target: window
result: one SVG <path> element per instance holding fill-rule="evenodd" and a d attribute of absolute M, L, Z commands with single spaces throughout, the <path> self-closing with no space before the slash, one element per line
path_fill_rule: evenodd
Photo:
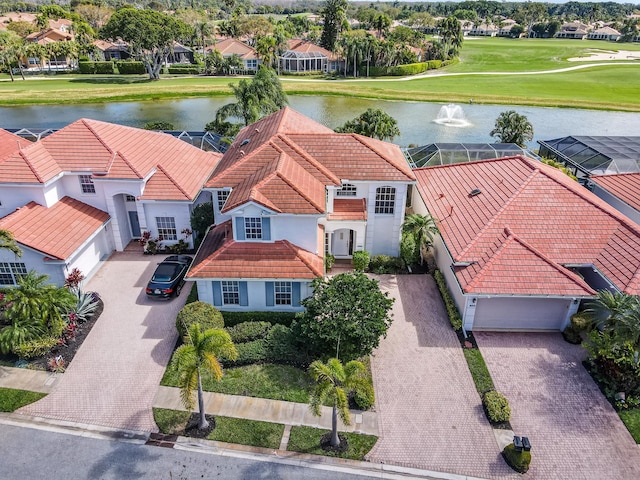
<path fill-rule="evenodd" d="M 177 240 L 177 234 L 174 217 L 156 217 L 156 221 L 158 233 L 159 237 L 164 240 Z"/>
<path fill-rule="evenodd" d="M 262 219 L 259 217 L 244 217 L 245 233 L 245 237 L 248 241 L 248 239 L 262 239 Z"/>
<path fill-rule="evenodd" d="M 132 195 L 125 195 L 125 201 L 128 202 L 135 202 L 135 197 Z"/>
<path fill-rule="evenodd" d="M 218 191 L 217 194 L 218 209 L 220 212 L 223 208 L 226 202 L 230 192 L 228 191 Z"/>
<path fill-rule="evenodd" d="M 247 60 L 246 63 L 247 69 L 257 69 L 257 59 L 250 59 L 252 60 Z"/>
<path fill-rule="evenodd" d="M 336 195 L 339 196 L 356 196 L 357 192 L 357 189 L 355 185 L 347 183 L 345 183 L 340 190 L 337 190 Z"/>
<path fill-rule="evenodd" d="M 375 214 L 394 214 L 395 194 L 395 188 L 386 186 L 384 187 L 380 187 L 376 189 L 376 193 Z"/>
<path fill-rule="evenodd" d="M 18 276 L 26 275 L 27 273 L 26 265 L 23 263 L 0 263 L 0 285 L 16 285 Z"/>
<path fill-rule="evenodd" d="M 239 282 L 237 281 L 222 281 L 221 283 L 223 304 L 228 305 L 240 305 Z"/>
<path fill-rule="evenodd" d="M 91 177 L 91 175 L 80 175 L 79 177 L 80 179 L 81 191 L 85 194 L 95 194 L 95 186 Z"/>
<path fill-rule="evenodd" d="M 275 304 L 278 305 L 292 305 L 292 282 L 274 282 Z"/>

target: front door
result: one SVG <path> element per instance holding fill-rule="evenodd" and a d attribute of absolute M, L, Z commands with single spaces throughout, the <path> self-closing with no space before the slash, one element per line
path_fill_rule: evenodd
<path fill-rule="evenodd" d="M 334 256 L 338 258 L 343 257 L 349 257 L 352 253 L 353 231 L 348 229 L 341 229 L 333 232 L 332 247 L 332 252 Z"/>
<path fill-rule="evenodd" d="M 129 221 L 133 238 L 139 238 L 141 237 L 141 233 L 138 215 L 138 211 L 128 211 L 129 217 Z"/>

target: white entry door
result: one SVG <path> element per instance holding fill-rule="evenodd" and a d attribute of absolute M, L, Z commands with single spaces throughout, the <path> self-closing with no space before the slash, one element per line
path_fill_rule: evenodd
<path fill-rule="evenodd" d="M 348 229 L 341 229 L 337 230 L 333 233 L 332 244 L 332 252 L 335 257 L 347 257 L 351 256 L 352 252 L 352 242 L 353 240 L 352 231 Z"/>

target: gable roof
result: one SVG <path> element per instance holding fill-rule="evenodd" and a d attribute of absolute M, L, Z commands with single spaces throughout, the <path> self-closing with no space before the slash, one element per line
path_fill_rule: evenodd
<path fill-rule="evenodd" d="M 284 240 L 279 240 L 267 245 L 263 242 L 234 242 L 231 230 L 232 221 L 227 221 L 211 229 L 205 238 L 195 258 L 192 266 L 187 274 L 187 278 L 199 279 L 204 278 L 256 278 L 271 279 L 275 278 L 294 279 L 312 279 L 323 275 L 323 258 Z"/>
<path fill-rule="evenodd" d="M 594 266 L 613 284 L 624 293 L 640 294 L 640 227 L 558 170 L 526 157 L 517 156 L 478 162 L 415 169 L 419 191 L 433 217 L 437 219 L 440 232 L 454 262 L 454 271 L 464 292 L 471 293 L 558 295 L 578 296 L 593 295 L 594 291 L 570 270 L 571 266 Z"/>
<path fill-rule="evenodd" d="M 243 60 L 252 59 L 257 59 L 258 57 L 256 50 L 252 47 L 234 38 L 226 38 L 226 39 L 219 41 L 215 44 L 205 48 L 205 52 L 210 52 L 217 49 L 223 56 L 239 55 Z"/>
<path fill-rule="evenodd" d="M 10 230 L 17 242 L 59 260 L 66 260 L 89 238 L 107 222 L 110 218 L 108 213 L 93 207 L 70 197 L 64 197 L 48 209 L 32 201 L 12 213 L 0 219 L 0 229 Z"/>
<path fill-rule="evenodd" d="M 316 214 L 325 212 L 325 186 L 330 185 L 340 186 L 342 180 L 367 181 L 412 182 L 415 178 L 400 149 L 395 145 L 354 134 L 339 134 L 299 113 L 287 107 L 241 130 L 231 146 L 224 155 L 206 185 L 209 188 L 233 188 L 223 211 L 227 211 L 252 200 L 278 212 Z"/>
<path fill-rule="evenodd" d="M 70 172 L 92 174 L 94 178 L 109 179 L 148 179 L 142 198 L 160 200 L 193 200 L 221 158 L 219 154 L 204 151 L 170 135 L 88 119 L 81 119 L 56 132 L 19 150 L 3 147 L 6 143 L 15 144 L 14 139 L 0 133 L 0 178 L 5 182 L 45 183 L 63 172 Z M 8 149 L 9 154 L 2 157 L 3 149 Z"/>
<path fill-rule="evenodd" d="M 627 173 L 625 174 L 601 175 L 593 175 L 589 177 L 589 180 L 596 184 L 633 208 L 640 213 L 640 173 Z"/>

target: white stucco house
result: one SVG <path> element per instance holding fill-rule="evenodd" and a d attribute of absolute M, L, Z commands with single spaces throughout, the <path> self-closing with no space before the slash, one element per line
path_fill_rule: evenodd
<path fill-rule="evenodd" d="M 209 177 L 222 155 L 203 151 L 169 135 L 87 119 L 81 119 L 42 139 L 33 143 L 0 128 L 0 229 L 10 230 L 24 253 L 20 258 L 5 250 L 0 251 L 0 285 L 13 285 L 17 275 L 32 269 L 50 276 L 51 282 L 61 285 L 69 272 L 76 267 L 88 278 L 114 250 L 122 251 L 130 242 L 139 238 L 145 230 L 153 237 L 162 237 L 166 246 L 185 239 L 192 247 L 193 237 L 184 238 L 181 232 L 190 227 L 190 213 L 194 206 L 210 199 L 210 194 L 202 191 L 203 184 Z"/>
<path fill-rule="evenodd" d="M 300 300 L 310 294 L 310 281 L 324 275 L 324 258 L 326 252 L 340 259 L 348 259 L 358 250 L 397 256 L 408 188 L 416 180 L 398 146 L 355 134 L 339 134 L 287 107 L 241 130 L 205 185 L 205 190 L 212 193 L 216 225 L 212 227 L 200 248 L 186 279 L 197 283 L 199 299 L 210 303 L 223 310 L 264 310 L 301 311 Z"/>
<path fill-rule="evenodd" d="M 436 261 L 446 279 L 467 330 L 501 330 L 518 331 L 563 330 L 583 301 L 594 297 L 598 290 L 607 289 L 635 295 L 640 294 L 640 226 L 558 170 L 524 156 L 414 169 L 419 184 L 412 200 L 413 211 L 422 214 L 430 214 L 436 219 L 440 232 L 434 242 Z"/>

